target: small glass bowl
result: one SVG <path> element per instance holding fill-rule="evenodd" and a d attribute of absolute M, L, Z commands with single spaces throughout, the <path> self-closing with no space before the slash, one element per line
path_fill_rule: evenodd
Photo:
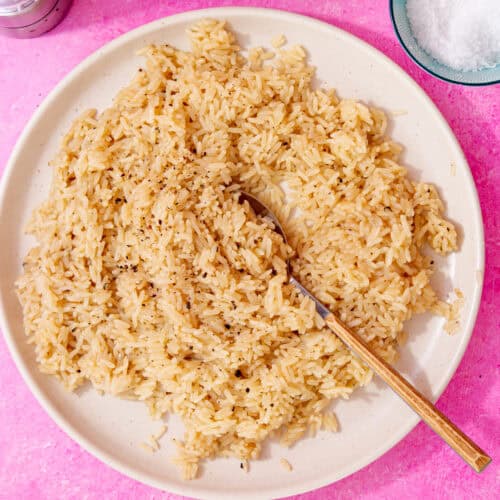
<path fill-rule="evenodd" d="M 406 9 L 406 0 L 390 0 L 390 10 L 391 18 L 395 32 L 401 44 L 410 57 L 422 68 L 430 74 L 445 81 L 457 84 L 473 86 L 482 86 L 500 83 L 500 63 L 492 68 L 487 68 L 475 71 L 463 71 L 455 70 L 440 63 L 422 49 L 418 44 L 411 30 Z"/>

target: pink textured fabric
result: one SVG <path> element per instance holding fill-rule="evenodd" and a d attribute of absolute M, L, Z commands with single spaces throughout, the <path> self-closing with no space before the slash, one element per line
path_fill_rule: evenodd
<path fill-rule="evenodd" d="M 453 129 L 466 154 L 478 188 L 485 225 L 486 245 L 486 265 L 484 293 L 474 334 L 460 367 L 437 405 L 493 455 L 494 462 L 483 474 L 477 475 L 456 457 L 454 453 L 421 423 L 396 447 L 365 469 L 335 484 L 295 498 L 314 500 L 335 498 L 364 499 L 380 498 L 471 499 L 500 498 L 499 469 L 495 461 L 500 459 L 499 411 L 500 407 L 499 347 L 500 315 L 494 300 L 500 289 L 500 238 L 498 213 L 500 176 L 500 86 L 477 88 L 456 86 L 439 81 L 423 72 L 406 56 L 394 35 L 389 16 L 387 1 L 359 0 L 345 1 L 283 0 L 218 1 L 213 0 L 163 1 L 159 0 L 75 0 L 68 17 L 53 31 L 38 39 L 16 40 L 0 37 L 0 174 L 23 127 L 39 103 L 62 77 L 85 57 L 113 38 L 137 26 L 177 12 L 213 6 L 248 5 L 278 8 L 312 16 L 342 28 L 372 44 L 405 69 L 425 90 L 438 106 Z M 24 384 L 8 353 L 4 340 L 0 338 L 0 499 L 51 499 L 55 498 L 116 499 L 123 498 L 176 499 L 180 497 L 144 486 L 114 471 L 91 456 L 66 436 L 44 412 Z"/>

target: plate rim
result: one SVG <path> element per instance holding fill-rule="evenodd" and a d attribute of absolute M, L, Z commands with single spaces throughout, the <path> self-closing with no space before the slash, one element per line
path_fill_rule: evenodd
<path fill-rule="evenodd" d="M 478 232 L 478 266 L 483 272 L 478 276 L 477 291 L 471 299 L 469 319 L 449 367 L 447 375 L 435 389 L 433 401 L 437 401 L 448 385 L 463 357 L 473 332 L 481 300 L 484 279 L 485 249 L 483 218 L 476 186 L 467 159 L 451 127 L 427 93 L 395 62 L 374 46 L 341 28 L 310 16 L 273 8 L 232 6 L 189 10 L 159 18 L 128 31 L 101 46 L 81 61 L 57 83 L 34 112 L 22 131 L 9 157 L 0 181 L 0 215 L 4 213 L 7 188 L 19 154 L 26 145 L 32 130 L 61 92 L 67 86 L 101 58 L 130 39 L 179 22 L 193 21 L 207 16 L 224 17 L 235 15 L 271 16 L 291 21 L 300 21 L 309 26 L 328 31 L 332 34 L 343 38 L 380 59 L 425 99 L 434 118 L 452 142 L 465 166 L 464 173 L 472 191 L 473 205 L 472 209 Z M 200 498 L 215 499 L 230 499 L 234 493 L 194 487 L 187 480 L 181 487 L 140 472 L 115 458 L 95 445 L 70 424 L 41 389 L 25 365 L 13 335 L 8 326 L 4 302 L 0 294 L 0 327 L 11 356 L 26 385 L 50 418 L 76 443 L 103 463 L 130 478 L 163 491 Z M 300 485 L 273 487 L 264 493 L 270 497 L 283 497 L 307 492 L 336 482 L 357 472 L 381 457 L 401 441 L 421 420 L 414 413 L 394 434 L 393 438 L 369 453 L 352 465 L 350 471 L 340 474 L 334 473 L 300 483 Z M 254 493 L 240 492 L 239 498 L 257 498 Z"/>

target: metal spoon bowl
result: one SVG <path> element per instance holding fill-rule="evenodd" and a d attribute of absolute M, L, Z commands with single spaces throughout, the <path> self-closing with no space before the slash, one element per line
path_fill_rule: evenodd
<path fill-rule="evenodd" d="M 459 429 L 396 370 L 371 350 L 367 343 L 356 333 L 352 331 L 335 315 L 310 292 L 292 275 L 289 261 L 287 261 L 287 267 L 289 282 L 295 286 L 300 292 L 314 301 L 318 314 L 324 319 L 326 324 L 347 346 L 394 390 L 421 418 L 427 424 L 471 466 L 475 471 L 480 472 L 490 463 L 491 458 Z M 256 198 L 248 193 L 241 191 L 239 198 L 240 203 L 247 203 L 258 217 L 265 217 L 273 223 L 274 229 L 283 239 L 287 243 L 286 234 L 278 219 L 273 212 Z"/>

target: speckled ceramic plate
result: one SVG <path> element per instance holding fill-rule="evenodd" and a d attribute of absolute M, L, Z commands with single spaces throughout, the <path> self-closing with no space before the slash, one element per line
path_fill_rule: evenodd
<path fill-rule="evenodd" d="M 427 395 L 435 400 L 445 388 L 462 357 L 472 331 L 481 294 L 484 244 L 482 223 L 476 190 L 466 160 L 448 125 L 425 93 L 396 65 L 376 50 L 349 34 L 319 21 L 279 11 L 248 8 L 223 8 L 187 13 L 156 21 L 124 35 L 99 50 L 81 64 L 61 82 L 39 108 L 19 139 L 2 180 L 0 200 L 0 228 L 1 254 L 0 311 L 1 325 L 13 357 L 31 390 L 54 420 L 75 440 L 105 463 L 138 480 L 163 489 L 195 497 L 214 498 L 265 498 L 289 495 L 326 485 L 358 470 L 380 456 L 403 438 L 419 420 L 392 392 L 377 381 L 348 400 L 334 403 L 342 428 L 338 434 L 321 433 L 315 438 L 304 439 L 287 451 L 274 442 L 266 446 L 261 460 L 253 463 L 248 474 L 241 470 L 237 460 L 221 459 L 205 463 L 200 479 L 183 482 L 169 459 L 175 452 L 171 437 L 181 435 L 182 425 L 176 417 L 169 417 L 169 432 L 162 440 L 161 452 L 147 455 L 138 445 L 161 425 L 152 423 L 143 404 L 98 395 L 92 388 L 69 394 L 52 378 L 40 374 L 23 332 L 21 309 L 14 294 L 14 282 L 21 270 L 21 258 L 33 242 L 21 232 L 31 210 L 47 196 L 51 173 L 47 163 L 56 150 L 61 136 L 80 112 L 89 107 L 104 108 L 123 85 L 129 81 L 141 61 L 134 52 L 149 42 L 163 42 L 187 49 L 186 28 L 196 20 L 209 16 L 227 20 L 236 32 L 242 45 L 270 45 L 271 36 L 284 32 L 289 42 L 303 44 L 308 50 L 312 64 L 318 68 L 318 79 L 337 89 L 341 96 L 360 99 L 383 108 L 392 115 L 390 135 L 406 147 L 403 159 L 413 178 L 422 178 L 437 184 L 447 205 L 447 215 L 460 227 L 461 250 L 446 259 L 437 258 L 436 286 L 445 297 L 455 286 L 463 290 L 466 298 L 460 331 L 453 337 L 443 333 L 443 319 L 423 315 L 409 324 L 410 339 L 397 366 Z M 280 467 L 280 457 L 285 457 L 294 467 L 290 473 Z"/>

